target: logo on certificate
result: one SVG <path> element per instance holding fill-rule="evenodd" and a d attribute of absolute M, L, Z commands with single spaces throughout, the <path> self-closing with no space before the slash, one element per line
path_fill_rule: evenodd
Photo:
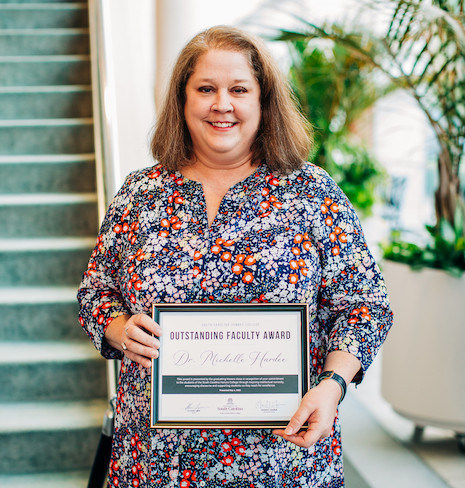
<path fill-rule="evenodd" d="M 235 404 L 233 398 L 229 397 L 226 403 L 226 404 L 217 407 L 218 412 L 221 414 L 238 413 L 244 410 L 243 409 L 243 408 Z"/>

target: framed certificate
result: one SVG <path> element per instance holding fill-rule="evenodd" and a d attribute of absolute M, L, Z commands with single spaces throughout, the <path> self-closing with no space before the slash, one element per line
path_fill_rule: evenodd
<path fill-rule="evenodd" d="M 303 396 L 308 389 L 308 341 L 307 304 L 154 304 L 153 317 L 163 330 L 159 358 L 152 361 L 151 410 L 151 428 L 195 428 L 206 427 L 279 428 L 285 426 L 297 409 Z"/>
<path fill-rule="evenodd" d="M 159 323 L 163 331 L 159 358 L 152 360 L 151 415 L 151 427 L 156 428 L 242 427 L 247 428 L 278 428 L 286 426 L 300 404 L 302 397 L 308 389 L 308 343 L 307 304 L 193 304 L 189 305 L 169 304 L 154 304 L 153 309 L 154 320 Z"/>

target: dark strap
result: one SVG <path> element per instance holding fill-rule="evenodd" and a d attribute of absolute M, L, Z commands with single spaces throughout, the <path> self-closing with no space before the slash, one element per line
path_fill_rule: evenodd
<path fill-rule="evenodd" d="M 317 384 L 318 384 L 323 380 L 329 379 L 333 379 L 335 381 L 340 385 L 342 392 L 341 396 L 339 400 L 338 404 L 340 404 L 344 398 L 346 394 L 347 389 L 347 385 L 344 379 L 339 375 L 333 371 L 323 371 L 317 378 Z"/>

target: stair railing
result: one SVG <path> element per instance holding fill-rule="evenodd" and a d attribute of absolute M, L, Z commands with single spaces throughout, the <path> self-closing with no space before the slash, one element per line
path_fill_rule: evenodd
<path fill-rule="evenodd" d="M 121 184 L 120 177 L 120 165 L 117 141 L 118 137 L 116 113 L 116 99 L 112 74 L 114 73 L 111 34 L 110 0 L 89 0 L 89 21 L 93 104 L 97 185 L 100 219 L 102 219 L 111 200 Z"/>
<path fill-rule="evenodd" d="M 111 200 L 120 186 L 120 166 L 117 141 L 118 137 L 116 119 L 116 99 L 111 76 L 114 72 L 112 62 L 112 50 L 110 16 L 110 0 L 89 0 L 89 25 L 93 107 L 95 155 L 99 220 L 102 221 Z M 109 407 L 105 413 L 101 437 L 90 476 L 88 488 L 101 488 L 105 482 L 111 450 L 111 442 L 113 433 L 117 383 L 121 361 L 107 360 L 107 388 Z"/>

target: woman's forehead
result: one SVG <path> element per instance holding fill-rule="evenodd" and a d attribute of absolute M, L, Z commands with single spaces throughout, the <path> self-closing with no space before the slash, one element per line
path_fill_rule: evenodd
<path fill-rule="evenodd" d="M 245 81 L 251 78 L 257 78 L 247 53 L 236 49 L 213 49 L 213 48 L 200 55 L 195 64 L 192 72 L 189 78 L 193 76 L 205 78 L 213 77 L 226 73 L 230 74 L 237 73 L 237 81 Z"/>

